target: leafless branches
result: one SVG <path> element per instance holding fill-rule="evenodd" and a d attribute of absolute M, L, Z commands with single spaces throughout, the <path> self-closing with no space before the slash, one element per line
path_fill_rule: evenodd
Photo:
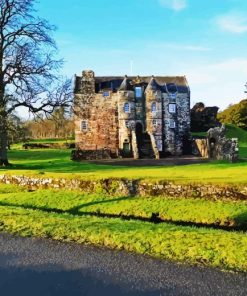
<path fill-rule="evenodd" d="M 35 16 L 34 4 L 36 0 L 0 0 L 0 122 L 0 135 L 6 137 L 6 129 L 4 126 L 5 118 L 19 107 L 26 107 L 32 114 L 43 112 L 49 114 L 53 112 L 57 107 L 62 106 L 67 107 L 70 105 L 72 96 L 71 87 L 71 83 L 69 80 L 63 81 L 57 72 L 62 65 L 62 61 L 54 58 L 56 51 L 56 45 L 51 34 L 54 29 L 47 21 Z M 0 152 L 4 149 L 6 140 L 0 139 Z M 0 153 L 0 163 L 3 157 Z"/>

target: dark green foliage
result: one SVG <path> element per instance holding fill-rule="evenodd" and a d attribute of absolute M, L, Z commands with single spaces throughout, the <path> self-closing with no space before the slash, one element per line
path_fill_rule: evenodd
<path fill-rule="evenodd" d="M 245 99 L 236 104 L 231 105 L 223 111 L 218 114 L 218 119 L 221 123 L 228 124 L 233 124 L 237 125 L 237 126 L 247 130 L 247 99 Z"/>

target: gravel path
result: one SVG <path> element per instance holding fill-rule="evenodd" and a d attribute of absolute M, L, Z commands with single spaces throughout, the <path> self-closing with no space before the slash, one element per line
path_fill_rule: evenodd
<path fill-rule="evenodd" d="M 48 296 L 52 295 L 63 296 L 71 296 L 84 295 L 90 296 L 105 295 L 109 296 L 134 295 L 212 295 L 247 295 L 247 274 L 224 273 L 213 269 L 193 267 L 153 259 L 143 256 L 132 254 L 122 251 L 113 251 L 84 245 L 60 243 L 50 240 L 30 238 L 22 238 L 1 233 L 0 238 L 0 296 L 17 296 Z"/>

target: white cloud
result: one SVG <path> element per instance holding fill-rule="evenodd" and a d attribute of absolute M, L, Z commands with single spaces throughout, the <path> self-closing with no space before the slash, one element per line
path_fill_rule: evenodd
<path fill-rule="evenodd" d="M 244 15 L 240 13 L 230 13 L 225 15 L 219 16 L 216 20 L 216 22 L 220 29 L 224 31 L 234 33 L 241 34 L 247 32 L 247 17 Z"/>
<path fill-rule="evenodd" d="M 176 11 L 179 11 L 185 9 L 187 6 L 187 0 L 159 0 L 160 4 L 165 7 L 167 7 Z"/>

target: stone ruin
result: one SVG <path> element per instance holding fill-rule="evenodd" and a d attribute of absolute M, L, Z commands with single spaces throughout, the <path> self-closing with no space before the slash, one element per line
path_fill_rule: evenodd
<path fill-rule="evenodd" d="M 207 132 L 207 136 L 204 138 L 195 138 L 193 144 L 193 154 L 206 158 L 220 160 L 227 160 L 231 162 L 234 162 L 238 160 L 238 138 L 232 138 L 230 139 L 226 138 L 226 129 L 224 124 L 220 127 L 210 128 Z"/>

